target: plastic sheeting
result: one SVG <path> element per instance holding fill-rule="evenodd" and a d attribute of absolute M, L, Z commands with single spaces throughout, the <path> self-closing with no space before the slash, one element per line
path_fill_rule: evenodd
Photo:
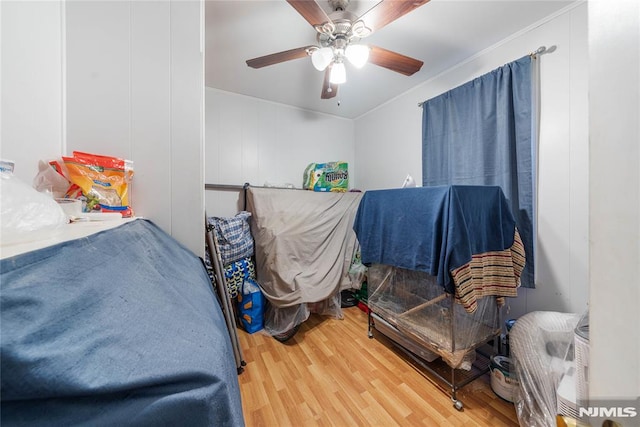
<path fill-rule="evenodd" d="M 565 373 L 572 365 L 573 356 L 574 330 L 580 318 L 577 314 L 538 311 L 529 313 L 518 319 L 509 334 L 511 355 L 520 386 L 516 390 L 514 402 L 520 425 L 527 427 L 556 427 L 557 404 L 556 391 L 560 381 Z"/>
<path fill-rule="evenodd" d="M 368 271 L 368 300 L 369 308 L 404 334 L 419 342 L 429 350 L 439 355 L 453 368 L 469 369 L 475 355 L 475 348 L 497 335 L 500 330 L 498 312 L 495 297 L 486 297 L 478 299 L 478 309 L 471 315 L 459 304 L 453 302 L 453 296 L 444 292 L 435 277 L 426 273 L 379 264 L 373 264 Z"/>
<path fill-rule="evenodd" d="M 308 319 L 311 314 L 327 315 L 339 319 L 343 319 L 343 314 L 341 308 L 341 297 L 339 292 L 324 300 L 316 303 L 304 303 L 289 307 L 277 307 L 272 304 L 268 304 L 265 313 L 264 326 L 265 332 L 272 336 L 292 334 L 293 335 L 295 328 Z"/>

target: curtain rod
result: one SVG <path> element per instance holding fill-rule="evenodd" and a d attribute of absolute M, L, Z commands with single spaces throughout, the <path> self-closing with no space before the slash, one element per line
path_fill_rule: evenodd
<path fill-rule="evenodd" d="M 204 183 L 205 190 L 212 190 L 235 191 L 240 191 L 248 189 L 249 187 L 256 188 L 262 188 L 285 189 L 301 189 L 290 186 L 285 186 L 281 187 L 277 186 L 254 186 L 247 182 L 242 185 L 226 184 L 210 184 Z"/>
<path fill-rule="evenodd" d="M 221 190 L 236 191 L 240 191 L 245 189 L 251 186 L 248 182 L 242 185 L 220 184 L 206 184 L 205 182 L 205 190 Z"/>
<path fill-rule="evenodd" d="M 547 52 L 547 50 L 546 46 L 540 46 L 539 48 L 534 51 L 529 53 L 529 57 L 530 56 L 534 57 L 536 55 L 540 55 L 546 52 Z M 420 102 L 416 105 L 420 108 L 423 106 L 424 102 Z M 552 49 L 548 50 L 551 51 L 551 50 Z"/>

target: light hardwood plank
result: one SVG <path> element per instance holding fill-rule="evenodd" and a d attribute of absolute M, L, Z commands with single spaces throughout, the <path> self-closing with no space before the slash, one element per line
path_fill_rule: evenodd
<path fill-rule="evenodd" d="M 314 315 L 304 322 L 296 336 L 286 343 L 281 343 L 261 332 L 250 335 L 241 330 L 237 331 L 247 366 L 239 378 L 246 427 L 315 426 L 452 426 L 509 427 L 518 425 L 515 409 L 512 404 L 503 400 L 492 392 L 488 374 L 472 382 L 458 391 L 457 396 L 464 404 L 464 410 L 458 411 L 453 407 L 448 389 L 417 367 L 408 362 L 384 336 L 377 334 L 374 339 L 367 338 L 367 315 L 357 307 L 343 309 L 344 319 L 336 319 Z"/>

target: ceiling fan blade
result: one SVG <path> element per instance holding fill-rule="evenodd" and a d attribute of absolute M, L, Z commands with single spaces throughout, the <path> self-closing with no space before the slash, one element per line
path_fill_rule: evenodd
<path fill-rule="evenodd" d="M 268 55 L 247 60 L 246 62 L 249 67 L 256 68 L 260 68 L 271 65 L 291 60 L 303 58 L 308 56 L 308 49 L 315 47 L 313 46 L 307 46 L 280 52 Z"/>
<path fill-rule="evenodd" d="M 423 62 L 419 60 L 376 46 L 370 46 L 370 52 L 368 62 L 369 62 L 374 64 L 408 76 L 412 75 L 421 69 Z"/>
<path fill-rule="evenodd" d="M 315 1 L 311 0 L 287 0 L 288 3 L 309 22 L 312 26 L 321 25 L 327 22 L 331 22 L 330 18 L 327 15 L 321 7 Z"/>
<path fill-rule="evenodd" d="M 328 66 L 325 72 L 322 90 L 321 99 L 329 99 L 335 97 L 337 94 L 338 88 L 338 84 L 331 84 L 330 82 L 331 66 Z"/>
<path fill-rule="evenodd" d="M 365 24 L 372 32 L 376 31 L 417 8 L 427 3 L 430 0 L 382 0 L 362 15 L 358 20 L 362 20 Z"/>

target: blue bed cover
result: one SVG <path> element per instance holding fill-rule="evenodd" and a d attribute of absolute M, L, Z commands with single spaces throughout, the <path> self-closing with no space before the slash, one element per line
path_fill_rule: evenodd
<path fill-rule="evenodd" d="M 1 422 L 3 426 L 62 426 L 79 425 L 102 426 L 138 425 L 159 426 L 244 426 L 237 375 L 229 335 L 209 279 L 200 259 L 151 222 L 139 219 L 97 234 L 2 260 L 0 264 L 1 390 Z"/>

